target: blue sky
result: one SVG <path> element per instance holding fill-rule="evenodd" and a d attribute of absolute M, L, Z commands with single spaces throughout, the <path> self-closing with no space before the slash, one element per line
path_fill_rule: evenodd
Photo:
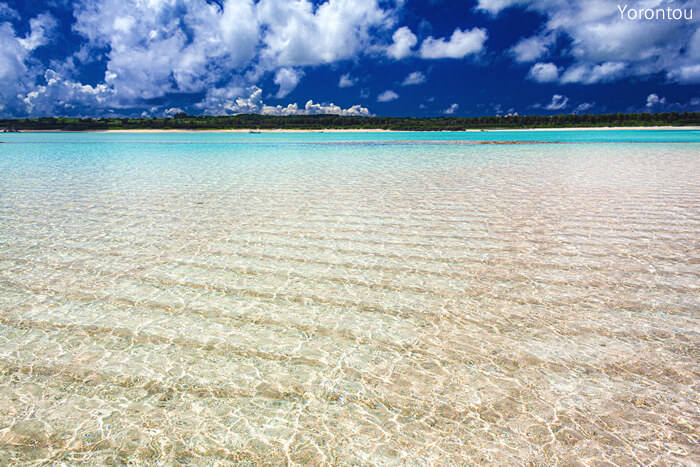
<path fill-rule="evenodd" d="M 607 1 L 527 0 L 321 0 L 53 0 L 43 1 L 12 0 L 0 3 L 0 113 L 2 117 L 77 116 L 168 116 L 180 111 L 196 114 L 231 114 L 240 113 L 411 116 L 588 113 L 700 110 L 700 4 L 686 0 Z M 682 10 L 683 18 L 632 19 L 630 11 L 646 8 Z"/>

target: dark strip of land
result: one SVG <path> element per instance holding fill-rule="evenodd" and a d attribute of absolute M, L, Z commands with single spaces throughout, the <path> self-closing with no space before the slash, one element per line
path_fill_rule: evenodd
<path fill-rule="evenodd" d="M 458 117 L 415 118 L 409 117 L 365 117 L 326 115 L 309 115 L 281 116 L 250 114 L 219 116 L 177 114 L 171 118 L 116 118 L 108 117 L 96 119 L 90 118 L 47 117 L 28 119 L 0 119 L 0 127 L 6 131 L 54 130 L 65 131 L 134 130 L 144 129 L 163 130 L 171 129 L 192 130 L 237 129 L 268 129 L 307 130 L 340 129 L 414 131 L 460 131 L 470 129 L 497 129 L 615 127 L 700 126 L 700 112 L 630 113 L 541 116 L 537 115 L 521 116 L 489 116 L 468 118 Z"/>

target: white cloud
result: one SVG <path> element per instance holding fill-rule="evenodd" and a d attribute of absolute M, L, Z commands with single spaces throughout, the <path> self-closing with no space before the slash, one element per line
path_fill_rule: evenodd
<path fill-rule="evenodd" d="M 491 109 L 489 113 L 493 113 L 498 116 L 517 116 L 518 114 L 513 107 L 504 110 L 503 105 L 499 103 L 493 103 L 488 106 L 489 109 Z M 542 106 L 541 104 L 537 104 L 532 107 L 538 108 Z"/>
<path fill-rule="evenodd" d="M 304 75 L 304 67 L 339 63 L 363 55 L 375 57 L 382 55 L 398 60 L 414 56 L 426 59 L 463 58 L 484 51 L 488 33 L 484 28 L 457 29 L 448 37 L 428 37 L 421 43 L 409 27 L 396 24 L 402 1 L 368 0 L 185 0 L 76 0 L 72 5 L 75 21 L 71 28 L 84 40 L 72 56 L 45 64 L 40 48 L 52 42 L 58 21 L 47 12 L 26 20 L 19 36 L 10 22 L 21 18 L 15 10 L 0 1 L 0 104 L 5 115 L 79 112 L 88 103 L 98 109 L 148 109 L 154 105 L 149 101 L 173 94 L 200 93 L 212 100 L 213 109 L 252 97 L 245 89 L 271 78 L 278 87 L 272 93 L 280 99 L 290 95 Z M 493 15 L 515 6 L 539 14 L 545 21 L 534 36 L 521 39 L 508 50 L 515 62 L 532 64 L 527 77 L 540 83 L 591 84 L 644 75 L 665 76 L 668 81 L 690 85 L 700 83 L 700 14 L 690 21 L 622 21 L 611 0 L 478 0 L 477 10 Z M 78 66 L 103 61 L 107 62 L 103 80 L 90 87 L 75 80 Z M 314 104 L 285 110 L 291 112 L 352 111 L 328 104 Z M 422 72 L 412 72 L 400 84 L 418 84 L 426 79 Z M 340 77 L 338 87 L 350 87 L 358 82 L 348 74 Z M 674 0 L 674 8 L 690 8 L 694 0 Z M 278 108 L 251 102 L 256 111 Z M 393 90 L 382 94 L 386 100 L 399 97 Z M 563 56 L 552 57 L 555 42 Z M 657 6 L 668 0 L 647 0 Z"/>
<path fill-rule="evenodd" d="M 404 26 L 396 30 L 392 36 L 393 42 L 386 50 L 387 55 L 397 60 L 402 59 L 412 54 L 412 49 L 417 43 L 417 38 L 415 34 L 413 34 L 409 28 Z"/>
<path fill-rule="evenodd" d="M 687 84 L 697 83 L 694 67 L 700 59 L 700 15 L 695 15 L 692 20 L 684 21 L 665 20 L 639 21 L 622 18 L 615 2 L 608 0 L 478 0 L 477 9 L 494 15 L 508 8 L 518 7 L 537 13 L 545 18 L 544 25 L 536 36 L 521 40 L 510 49 L 515 61 L 522 63 L 541 59 L 548 52 L 548 48 L 558 38 L 569 44 L 562 52 L 561 58 L 574 62 L 559 76 L 562 83 L 591 84 L 622 79 L 633 76 L 647 76 L 665 72 L 669 80 Z M 697 9 L 696 0 L 648 0 L 636 0 L 629 4 L 630 8 L 659 8 Z"/>
<path fill-rule="evenodd" d="M 648 95 L 646 102 L 646 106 L 647 108 L 651 108 L 659 105 L 663 105 L 666 104 L 666 98 L 664 97 L 659 98 L 659 96 L 655 93 L 653 93 Z"/>
<path fill-rule="evenodd" d="M 548 48 L 552 41 L 551 36 L 534 36 L 527 38 L 521 39 L 518 43 L 511 47 L 510 51 L 516 61 L 520 63 L 531 62 L 541 58 L 548 53 Z"/>
<path fill-rule="evenodd" d="M 57 23 L 53 16 L 48 13 L 42 13 L 30 20 L 30 34 L 24 39 L 20 39 L 20 42 L 26 49 L 31 51 L 39 47 L 47 44 L 50 40 L 49 36 L 56 27 Z"/>
<path fill-rule="evenodd" d="M 214 115 L 227 115 L 239 113 L 259 113 L 263 105 L 262 94 L 262 89 L 254 86 L 247 89 L 235 86 L 218 88 L 215 87 L 208 90 L 203 101 L 196 104 L 195 107 L 204 111 L 204 113 Z"/>
<path fill-rule="evenodd" d="M 558 94 L 554 94 L 551 101 L 544 109 L 551 110 L 560 110 L 566 107 L 569 99 L 566 97 Z"/>
<path fill-rule="evenodd" d="M 174 108 L 169 108 L 164 111 L 164 115 L 169 116 L 173 116 L 179 113 L 182 113 L 183 111 L 182 109 L 177 107 L 172 107 Z"/>
<path fill-rule="evenodd" d="M 19 13 L 15 10 L 10 7 L 7 3 L 1 3 L 0 1 L 0 19 L 19 19 Z"/>
<path fill-rule="evenodd" d="M 277 98 L 282 98 L 288 95 L 298 84 L 304 73 L 303 71 L 290 68 L 280 68 L 276 73 L 273 82 L 280 87 L 276 95 Z"/>
<path fill-rule="evenodd" d="M 346 88 L 351 87 L 355 85 L 357 81 L 356 79 L 351 77 L 349 73 L 346 73 L 341 76 L 338 83 L 338 87 L 342 88 Z"/>
<path fill-rule="evenodd" d="M 369 116 L 371 115 L 368 109 L 359 105 L 354 105 L 347 109 L 343 109 L 333 103 L 327 104 L 316 104 L 310 99 L 306 104 L 302 113 L 310 115 L 324 114 L 328 114 L 346 116 Z"/>
<path fill-rule="evenodd" d="M 450 107 L 443 111 L 444 114 L 451 115 L 455 114 L 455 112 L 459 109 L 459 105 L 456 103 L 454 103 L 450 105 Z"/>
<path fill-rule="evenodd" d="M 689 42 L 688 53 L 690 57 L 695 60 L 700 60 L 700 27 L 695 32 L 691 38 Z"/>
<path fill-rule="evenodd" d="M 89 115 L 97 109 L 105 109 L 114 92 L 104 84 L 99 84 L 95 86 L 83 85 L 77 82 L 65 79 L 50 68 L 45 74 L 46 85 L 38 86 L 33 90 L 27 93 L 23 100 L 28 114 L 37 116 L 56 115 Z"/>
<path fill-rule="evenodd" d="M 231 70 L 247 65 L 255 56 L 259 37 L 259 27 L 252 0 L 226 0 L 221 8 L 204 0 L 193 0 L 189 2 L 122 0 L 97 0 L 77 4 L 74 13 L 76 20 L 73 29 L 87 39 L 87 45 L 94 49 L 108 48 L 105 83 L 114 88 L 117 100 L 123 104 L 162 96 L 168 93 L 183 92 L 202 92 L 229 74 Z"/>
<path fill-rule="evenodd" d="M 662 111 L 666 112 L 675 111 L 679 112 L 692 111 L 700 111 L 700 97 L 694 97 L 685 102 L 673 102 L 665 97 L 661 97 L 656 93 L 652 93 L 647 96 L 645 106 L 636 111 L 657 112 Z"/>
<path fill-rule="evenodd" d="M 684 84 L 700 84 L 700 64 L 682 66 L 673 70 L 668 73 L 668 78 L 672 80 Z"/>
<path fill-rule="evenodd" d="M 231 65 L 235 67 L 243 64 L 255 57 L 255 49 L 259 42 L 260 28 L 256 10 L 252 0 L 223 0 L 223 11 L 213 7 L 207 2 L 202 10 L 207 12 L 206 16 L 199 17 L 192 15 L 194 24 L 198 26 L 200 39 L 191 51 L 195 60 L 199 59 L 197 52 L 201 50 L 206 51 L 208 55 L 218 56 L 217 52 L 206 47 L 205 42 L 210 41 L 215 44 L 219 41 L 226 56 L 230 57 Z M 199 6 L 195 2 L 195 9 Z M 213 28 L 207 31 L 207 27 Z"/>
<path fill-rule="evenodd" d="M 220 4 L 203 0 L 176 1 L 172 0 L 84 0 L 76 3 L 74 30 L 87 40 L 87 48 L 81 55 L 89 58 L 91 50 L 99 51 L 106 48 L 108 60 L 104 83 L 115 89 L 115 99 L 123 105 L 163 96 L 170 93 L 189 93 L 204 92 L 227 81 L 240 88 L 255 84 L 267 73 L 274 73 L 274 79 L 279 88 L 276 96 L 283 97 L 293 90 L 302 75 L 300 67 L 331 63 L 353 58 L 369 49 L 375 33 L 392 27 L 395 21 L 392 6 L 380 6 L 378 0 L 329 0 L 317 5 L 309 0 L 290 1 L 280 0 L 225 0 Z"/>
<path fill-rule="evenodd" d="M 372 116 L 368 109 L 359 105 L 354 105 L 345 109 L 332 103 L 326 104 L 315 103 L 311 100 L 307 101 L 304 107 L 300 107 L 296 102 L 285 106 L 272 106 L 264 104 L 262 97 L 262 90 L 255 86 L 245 89 L 236 87 L 226 88 L 215 88 L 208 91 L 205 99 L 195 106 L 208 114 L 217 115 L 227 115 L 243 113 L 256 113 L 268 115 L 307 115 L 328 114 L 346 116 Z"/>
<path fill-rule="evenodd" d="M 559 77 L 559 70 L 557 66 L 552 63 L 537 63 L 532 66 L 528 74 L 528 78 L 540 83 L 545 83 L 557 81 Z"/>
<path fill-rule="evenodd" d="M 525 2 L 521 0 L 479 0 L 476 9 L 479 10 L 485 11 L 491 14 L 497 14 L 501 11 L 512 6 Z"/>
<path fill-rule="evenodd" d="M 32 51 L 48 42 L 50 33 L 56 26 L 56 20 L 49 14 L 43 13 L 30 20 L 30 32 L 23 38 L 16 36 L 16 32 L 9 22 L 0 23 L 0 68 L 0 78 L 5 80 L 2 87 L 6 89 L 9 84 L 12 88 L 10 80 L 23 81 L 27 78 L 26 74 L 29 70 L 29 63 Z M 16 12 L 4 4 L 0 4 L 5 6 L 2 10 L 5 17 L 15 17 Z"/>
<path fill-rule="evenodd" d="M 399 98 L 398 94 L 392 90 L 387 90 L 377 96 L 377 102 L 389 102 L 395 100 Z"/>
<path fill-rule="evenodd" d="M 444 38 L 436 39 L 431 36 L 425 39 L 420 48 L 420 57 L 427 59 L 456 58 L 463 58 L 468 55 L 477 53 L 481 51 L 488 36 L 487 31 L 481 28 L 475 28 L 463 31 L 457 27 L 448 41 Z"/>
<path fill-rule="evenodd" d="M 422 84 L 426 81 L 426 77 L 421 71 L 415 71 L 417 72 L 412 72 L 407 75 L 405 79 L 402 81 L 401 86 L 405 86 Z"/>
<path fill-rule="evenodd" d="M 17 36 L 12 24 L 8 22 L 0 22 L 0 77 L 2 84 L 0 88 L 0 111 L 8 115 L 27 115 L 29 111 L 26 100 L 30 92 L 36 88 L 36 78 L 43 77 L 44 73 L 40 64 L 32 55 L 33 51 L 51 41 L 51 34 L 56 25 L 56 20 L 49 14 L 43 13 L 29 20 L 30 31 L 23 37 Z M 0 4 L 0 13 L 2 17 L 9 19 L 19 18 L 19 14 L 11 8 L 4 4 Z"/>
<path fill-rule="evenodd" d="M 370 30 L 385 29 L 393 25 L 394 20 L 390 12 L 381 8 L 376 0 L 330 0 L 315 7 L 310 0 L 289 1 L 279 0 L 261 0 L 257 5 L 257 18 L 265 25 L 265 33 L 262 40 L 264 47 L 261 53 L 262 62 L 268 66 L 300 66 L 324 64 L 352 58 L 369 45 L 371 40 Z"/>
<path fill-rule="evenodd" d="M 578 114 L 580 113 L 584 113 L 589 110 L 593 108 L 595 105 L 595 103 L 584 102 L 580 104 L 574 109 L 574 113 Z"/>
<path fill-rule="evenodd" d="M 606 82 L 615 80 L 623 76 L 626 70 L 626 64 L 621 62 L 606 62 L 601 64 L 591 65 L 578 65 L 568 68 L 562 75 L 560 79 L 562 83 L 573 83 L 592 84 L 602 82 Z"/>
<path fill-rule="evenodd" d="M 0 26 L 0 43 L 2 43 L 2 47 L 0 47 L 0 79 L 3 79 L 5 85 L 10 83 L 14 80 L 18 79 L 27 72 L 27 66 L 25 62 L 29 56 L 29 52 L 22 43 L 22 39 L 16 37 L 15 32 L 10 23 L 2 23 Z"/>

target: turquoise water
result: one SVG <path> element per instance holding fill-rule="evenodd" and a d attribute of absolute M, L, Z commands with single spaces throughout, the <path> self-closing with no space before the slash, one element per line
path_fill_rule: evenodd
<path fill-rule="evenodd" d="M 637 130 L 629 131 L 313 134 L 117 134 L 30 133 L 0 134 L 0 217 L 0 464 L 269 464 L 451 465 L 456 464 L 689 464 L 700 462 L 698 367 L 700 343 L 700 135 L 697 131 Z M 476 145 L 444 141 L 493 138 L 579 141 L 568 144 Z"/>
<path fill-rule="evenodd" d="M 242 133 L 64 133 L 10 133 L 0 134 L 0 141 L 11 142 L 31 142 L 74 143 L 104 142 L 139 143 L 147 141 L 169 143 L 252 143 L 271 142 L 275 143 L 306 142 L 311 143 L 413 141 L 553 141 L 578 142 L 700 142 L 700 130 L 663 130 L 645 129 L 643 130 L 610 130 L 570 131 L 564 130 L 508 131 L 430 132 L 386 132 L 318 133 L 260 133 L 256 134 Z"/>

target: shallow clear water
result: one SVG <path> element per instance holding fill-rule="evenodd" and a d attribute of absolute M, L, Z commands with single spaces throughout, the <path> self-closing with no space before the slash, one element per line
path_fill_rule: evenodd
<path fill-rule="evenodd" d="M 638 130 L 590 130 L 586 131 L 564 130 L 515 130 L 501 131 L 497 130 L 456 132 L 445 131 L 437 132 L 347 132 L 343 133 L 323 132 L 266 132 L 257 134 L 241 133 L 212 133 L 206 132 L 192 133 L 106 133 L 60 132 L 11 133 L 2 134 L 2 141 L 10 142 L 37 143 L 95 143 L 116 142 L 132 144 L 141 144 L 145 142 L 174 143 L 190 144 L 195 143 L 219 144 L 226 143 L 256 144 L 265 142 L 270 143 L 288 143 L 292 142 L 316 144 L 320 143 L 409 142 L 452 141 L 456 142 L 491 141 L 548 141 L 581 142 L 700 142 L 700 130 L 692 129 L 675 130 L 661 129 L 640 129 Z"/>
<path fill-rule="evenodd" d="M 2 134 L 0 148 L 0 464 L 45 462 L 230 464 L 239 462 L 361 464 L 541 463 L 700 463 L 699 355 L 700 351 L 700 133 L 632 132 L 552 132 L 551 138 L 586 143 L 492 146 L 420 142 L 395 144 L 387 141 L 455 139 L 473 134 L 231 135 L 223 134 Z"/>

